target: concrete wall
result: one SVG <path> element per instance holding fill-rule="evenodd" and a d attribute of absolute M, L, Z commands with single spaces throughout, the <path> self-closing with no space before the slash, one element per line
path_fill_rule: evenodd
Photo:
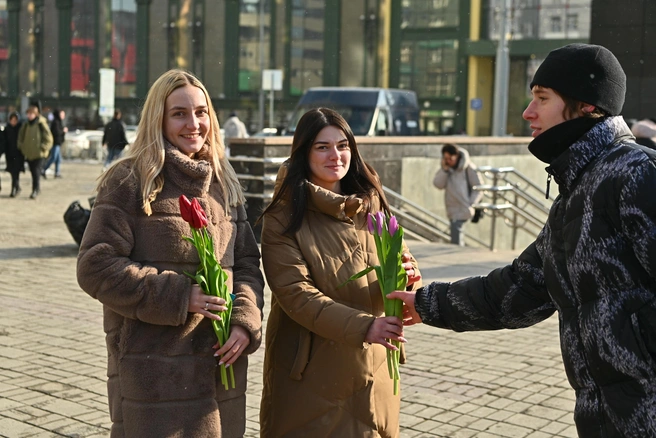
<path fill-rule="evenodd" d="M 546 188 L 546 165 L 535 158 L 528 151 L 527 146 L 531 139 L 526 137 L 517 138 L 469 137 L 450 136 L 444 137 L 357 137 L 359 151 L 364 159 L 374 167 L 379 174 L 384 185 L 428 210 L 446 218 L 444 203 L 444 192 L 435 188 L 432 184 L 433 177 L 440 165 L 442 145 L 447 142 L 455 144 L 468 150 L 474 163 L 478 166 L 513 167 L 538 186 Z M 271 137 L 269 138 L 254 138 L 234 140 L 231 149 L 233 164 L 238 173 L 262 172 L 263 166 L 244 166 L 236 156 L 255 156 L 263 158 L 282 157 L 288 156 L 291 148 L 291 137 Z M 486 242 L 490 242 L 491 217 L 486 215 L 478 224 L 466 224 L 465 231 Z M 511 229 L 498 220 L 496 235 L 496 249 L 511 249 Z M 517 236 L 517 249 L 526 246 L 534 240 L 534 234 L 528 234 L 520 231 Z M 250 187 L 257 191 L 271 189 L 271 185 L 266 186 L 251 182 Z M 267 173 L 275 172 L 275 167 L 268 166 Z M 552 184 L 552 194 L 557 194 L 557 186 Z M 255 215 L 259 206 L 250 210 L 249 214 Z M 539 193 L 533 193 L 537 197 L 544 197 Z"/>

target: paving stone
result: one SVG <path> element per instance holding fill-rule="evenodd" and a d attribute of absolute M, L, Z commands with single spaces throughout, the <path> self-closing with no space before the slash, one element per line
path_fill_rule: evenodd
<path fill-rule="evenodd" d="M 1 433 L 5 436 L 14 438 L 25 437 L 38 433 L 43 432 L 43 430 L 37 427 L 21 421 L 11 418 L 0 416 L 0 429 Z"/>
<path fill-rule="evenodd" d="M 0 435 L 7 433 L 2 425 L 23 426 L 26 436 L 44 438 L 64 434 L 107 438 L 110 426 L 106 394 L 106 370 L 107 358 L 102 321 L 102 305 L 79 289 L 75 274 L 77 249 L 61 218 L 68 205 L 76 199 L 86 202 L 102 167 L 100 163 L 64 160 L 66 178 L 42 180 L 42 195 L 35 203 L 24 196 L 10 200 L 4 192 L 0 194 L 0 211 L 10 217 L 20 217 L 25 220 L 4 222 L 0 235 L 0 393 Z M 407 327 L 408 363 L 402 366 L 401 417 L 401 436 L 405 438 L 478 438 L 526 436 L 541 438 L 545 435 L 562 438 L 577 436 L 573 422 L 574 394 L 565 377 L 558 340 L 558 320 L 556 315 L 529 329 L 457 333 L 422 325 Z M 489 251 L 445 245 L 408 242 L 422 267 L 426 283 L 436 279 L 455 279 L 453 275 L 481 275 L 512 260 L 520 251 Z M 246 438 L 259 437 L 259 409 L 262 386 L 261 373 L 264 355 L 261 348 L 249 361 Z M 49 304 L 45 310 L 32 305 L 34 289 L 48 294 Z M 270 294 L 267 288 L 265 318 L 268 314 Z M 47 326 L 33 323 L 39 318 L 47 318 Z M 20 176 L 26 186 L 30 185 L 29 174 Z"/>
<path fill-rule="evenodd" d="M 489 427 L 487 431 L 490 433 L 499 435 L 504 437 L 517 438 L 522 438 L 526 437 L 530 433 L 534 431 L 527 428 L 514 425 L 506 423 L 498 423 Z"/>

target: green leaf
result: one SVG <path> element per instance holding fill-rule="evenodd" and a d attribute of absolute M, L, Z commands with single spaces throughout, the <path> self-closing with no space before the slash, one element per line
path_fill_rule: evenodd
<path fill-rule="evenodd" d="M 371 270 L 375 269 L 374 265 L 366 268 L 358 273 L 352 276 L 347 280 L 341 284 L 337 286 L 338 289 L 344 286 L 348 283 L 364 276 L 368 274 Z"/>

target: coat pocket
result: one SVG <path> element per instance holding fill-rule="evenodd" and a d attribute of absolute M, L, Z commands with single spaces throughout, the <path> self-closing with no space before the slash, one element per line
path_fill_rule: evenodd
<path fill-rule="evenodd" d="M 309 330 L 301 326 L 299 333 L 299 341 L 295 359 L 290 372 L 289 377 L 294 380 L 301 380 L 303 372 L 308 364 L 312 343 L 312 336 Z"/>

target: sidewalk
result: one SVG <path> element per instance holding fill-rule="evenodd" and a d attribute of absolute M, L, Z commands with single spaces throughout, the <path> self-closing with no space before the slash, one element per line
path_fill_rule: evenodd
<path fill-rule="evenodd" d="M 106 353 L 102 323 L 102 305 L 80 290 L 75 275 L 77 248 L 63 221 L 63 214 L 70 203 L 78 199 L 86 208 L 102 166 L 98 163 L 64 161 L 62 168 L 63 178 L 42 180 L 41 194 L 37 200 L 30 200 L 31 186 L 29 172 L 20 177 L 23 190 L 18 198 L 10 199 L 10 174 L 1 171 L 0 226 L 0 437 L 108 437 L 110 426 L 105 387 Z M 558 322 L 555 316 L 535 327 L 514 331 L 454 333 L 425 326 L 416 326 L 406 329 L 408 363 L 402 366 L 402 388 L 401 437 L 517 437 L 522 438 L 577 437 L 573 422 L 574 394 L 565 377 L 559 347 Z M 511 261 L 516 253 L 466 249 L 437 244 L 420 244 L 410 241 L 409 246 L 418 260 L 425 280 L 445 280 L 484 274 Z M 246 437 L 257 437 L 263 351 L 262 347 L 250 359 Z M 268 314 L 268 289 L 265 319 Z"/>

